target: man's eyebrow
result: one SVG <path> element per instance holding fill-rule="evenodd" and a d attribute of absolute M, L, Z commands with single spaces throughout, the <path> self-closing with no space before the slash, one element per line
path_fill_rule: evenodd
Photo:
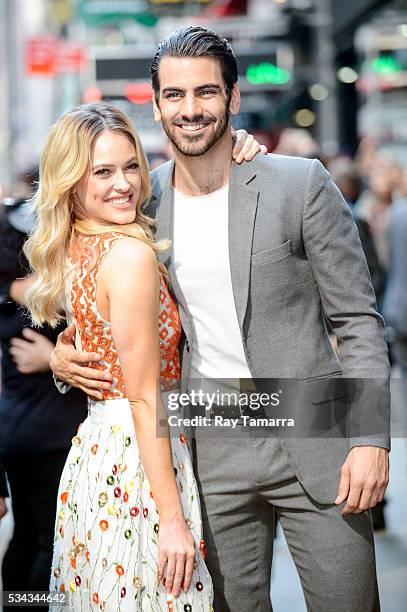
<path fill-rule="evenodd" d="M 107 168 L 116 166 L 114 164 L 104 163 L 99 163 L 101 164 L 97 164 L 92 167 L 92 170 L 94 170 L 100 167 Z M 128 164 L 133 162 L 137 162 L 137 158 L 138 157 L 134 156 L 124 163 L 124 165 L 128 165 Z"/>
<path fill-rule="evenodd" d="M 195 88 L 194 90 L 195 92 L 199 92 L 205 89 L 215 89 L 218 91 L 222 90 L 221 89 L 220 85 L 216 83 L 209 83 L 207 84 L 201 85 Z M 177 87 L 172 87 L 170 86 L 163 89 L 162 92 L 163 95 L 170 92 L 176 92 L 183 93 L 185 90 L 181 88 Z"/>
<path fill-rule="evenodd" d="M 219 85 L 215 83 L 207 83 L 209 84 L 201 85 L 195 88 L 195 91 L 199 92 L 200 91 L 206 89 L 215 89 L 218 91 L 222 90 L 221 89 L 220 85 Z"/>
<path fill-rule="evenodd" d="M 182 93 L 184 90 L 178 87 L 167 87 L 162 90 L 162 94 L 164 94 L 170 92 L 178 92 Z"/>

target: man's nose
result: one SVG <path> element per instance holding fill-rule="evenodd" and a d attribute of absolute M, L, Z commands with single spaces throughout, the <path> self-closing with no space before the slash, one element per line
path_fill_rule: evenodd
<path fill-rule="evenodd" d="M 200 101 L 196 96 L 192 95 L 186 95 L 184 98 L 182 108 L 182 115 L 187 119 L 191 121 L 196 117 L 202 115 L 202 109 Z"/>

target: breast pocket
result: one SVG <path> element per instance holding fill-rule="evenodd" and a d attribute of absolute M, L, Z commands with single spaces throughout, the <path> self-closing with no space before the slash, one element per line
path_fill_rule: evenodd
<path fill-rule="evenodd" d="M 291 240 L 287 240 L 283 244 L 272 249 L 265 250 L 252 254 L 251 260 L 252 266 L 259 266 L 279 261 L 292 254 Z"/>

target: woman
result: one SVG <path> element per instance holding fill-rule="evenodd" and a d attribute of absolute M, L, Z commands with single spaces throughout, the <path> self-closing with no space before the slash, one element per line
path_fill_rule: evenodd
<path fill-rule="evenodd" d="M 83 350 L 101 354 L 96 367 L 113 375 L 112 385 L 102 401 L 89 400 L 89 415 L 73 442 L 60 483 L 51 584 L 51 591 L 70 591 L 73 610 L 110 609 L 150 611 L 169 610 L 180 612 L 212 610 L 212 583 L 205 565 L 198 496 L 184 433 L 170 440 L 157 380 L 165 390 L 177 385 L 179 377 L 178 343 L 181 323 L 165 282 L 166 269 L 156 261 L 156 253 L 169 245 L 153 243 L 151 220 L 143 214 L 140 207 L 151 191 L 147 163 L 137 135 L 126 115 L 106 103 L 81 106 L 64 115 L 51 131 L 41 160 L 39 188 L 34 200 L 38 222 L 25 250 L 38 279 L 26 297 L 35 322 L 55 324 L 64 308 L 77 327 L 77 341 Z"/>

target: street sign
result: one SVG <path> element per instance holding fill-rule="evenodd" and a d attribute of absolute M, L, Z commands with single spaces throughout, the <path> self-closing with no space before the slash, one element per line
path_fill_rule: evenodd
<path fill-rule="evenodd" d="M 44 35 L 31 38 L 27 42 L 26 46 L 25 61 L 26 73 L 30 75 L 37 75 L 52 76 L 59 73 L 78 73 L 83 69 L 86 59 L 86 50 L 84 45 L 68 41 L 49 35 Z"/>
<path fill-rule="evenodd" d="M 177 5 L 185 6 L 192 5 L 206 5 L 210 4 L 214 2 L 214 0 L 147 0 L 148 4 L 154 7 L 167 7 Z M 227 4 L 235 0 L 223 0 L 224 3 Z"/>
<path fill-rule="evenodd" d="M 81 18 L 90 26 L 97 26 L 106 22 L 116 21 L 126 19 L 133 19 L 138 21 L 147 26 L 153 26 L 157 23 L 157 18 L 150 9 L 148 0 L 79 0 L 78 11 Z"/>
<path fill-rule="evenodd" d="M 61 73 L 78 73 L 83 69 L 86 61 L 86 50 L 84 45 L 63 40 L 64 41 L 59 41 L 56 62 L 56 72 Z"/>
<path fill-rule="evenodd" d="M 154 26 L 158 20 L 160 16 L 174 15 L 174 11 L 183 12 L 189 9 L 194 13 L 208 7 L 214 5 L 214 0 L 79 0 L 78 10 L 79 14 L 86 23 L 91 26 L 96 26 L 102 23 L 127 19 L 133 19 L 147 26 Z M 225 7 L 234 2 L 234 0 L 225 0 Z M 220 7 L 224 6 L 221 2 Z"/>
<path fill-rule="evenodd" d="M 58 43 L 58 39 L 56 37 L 48 35 L 42 35 L 44 36 L 33 37 L 27 41 L 25 52 L 25 63 L 26 73 L 32 75 L 54 75 L 56 67 L 55 62 Z"/>
<path fill-rule="evenodd" d="M 209 7 L 210 5 L 214 4 L 214 0 L 147 0 L 150 7 L 153 8 L 156 13 L 163 14 L 170 14 L 174 9 L 183 9 L 190 8 L 192 9 Z M 215 4 L 223 5 L 221 6 L 227 5 L 231 2 L 235 2 L 237 0 L 223 0 L 220 4 L 219 1 Z"/>

